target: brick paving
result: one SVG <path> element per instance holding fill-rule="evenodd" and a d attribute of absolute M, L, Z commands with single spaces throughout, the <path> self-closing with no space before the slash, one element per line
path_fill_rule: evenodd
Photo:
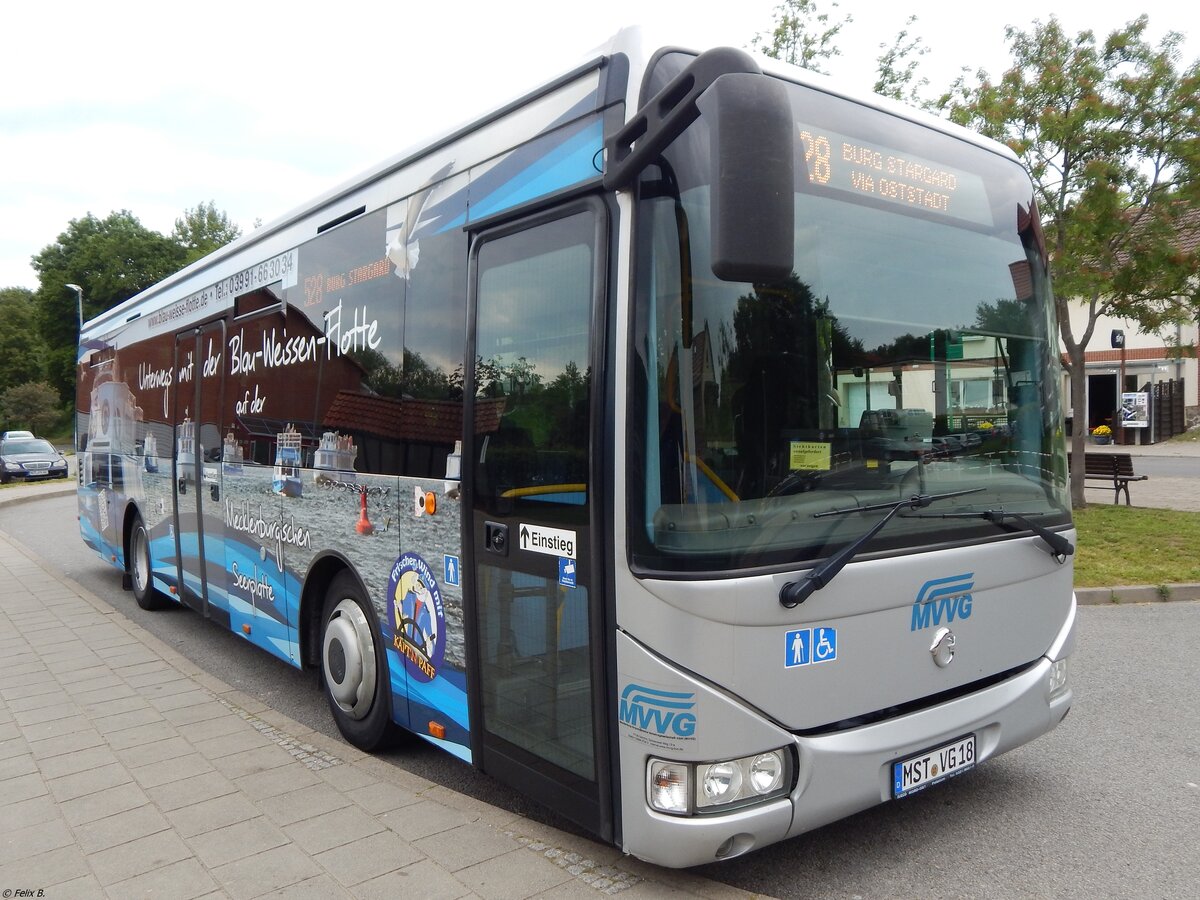
<path fill-rule="evenodd" d="M 730 898 L 750 895 L 728 886 L 642 863 L 612 848 L 552 828 L 447 789 L 300 725 L 214 678 L 0 532 L 0 888 L 53 898 L 332 897 L 508 898 L 605 896 Z"/>

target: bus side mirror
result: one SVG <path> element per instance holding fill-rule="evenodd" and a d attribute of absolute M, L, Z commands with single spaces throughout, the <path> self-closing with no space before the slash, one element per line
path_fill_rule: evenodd
<path fill-rule="evenodd" d="M 791 107 L 784 84 L 763 74 L 755 60 L 743 51 L 723 46 L 701 54 L 631 117 L 630 121 L 606 141 L 605 189 L 622 191 L 701 115 L 710 131 L 712 271 L 719 279 L 731 281 L 763 282 L 787 279 L 793 270 L 794 137 Z"/>
<path fill-rule="evenodd" d="M 784 280 L 792 274 L 794 262 L 794 128 L 787 90 L 780 81 L 760 75 L 732 73 L 718 77 L 697 103 L 710 134 L 711 195 L 711 266 L 714 275 L 721 280 L 739 282 L 766 282 Z"/>

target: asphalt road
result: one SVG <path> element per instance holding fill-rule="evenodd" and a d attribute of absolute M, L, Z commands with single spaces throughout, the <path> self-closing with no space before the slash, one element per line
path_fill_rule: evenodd
<path fill-rule="evenodd" d="M 695 870 L 698 874 L 775 897 L 957 897 L 1020 898 L 1195 897 L 1200 881 L 1200 606 L 1198 602 L 1080 608 L 1080 639 L 1071 672 L 1076 694 L 1074 709 L 1057 731 L 944 785 L 732 861 Z M 315 682 L 188 611 L 144 613 L 120 587 L 119 574 L 96 558 L 77 538 L 73 497 L 63 497 L 0 510 L 0 527 L 204 668 L 309 727 L 332 735 L 335 729 Z M 392 763 L 481 799 L 565 827 L 518 795 L 416 739 L 386 757 Z"/>

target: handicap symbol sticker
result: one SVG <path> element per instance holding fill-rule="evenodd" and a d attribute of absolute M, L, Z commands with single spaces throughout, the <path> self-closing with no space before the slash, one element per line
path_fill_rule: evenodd
<path fill-rule="evenodd" d="M 459 557 L 452 555 L 444 554 L 444 577 L 443 582 L 447 585 L 456 586 L 460 584 L 460 566 Z"/>
<path fill-rule="evenodd" d="M 805 666 L 812 662 L 812 629 L 801 629 L 785 632 L 785 667 Z"/>
<path fill-rule="evenodd" d="M 564 557 L 559 557 L 558 561 L 559 565 L 559 585 L 573 588 L 576 587 L 576 560 Z"/>
<path fill-rule="evenodd" d="M 812 659 L 814 663 L 836 660 L 837 656 L 837 637 L 836 628 L 830 627 L 814 627 L 813 632 Z"/>

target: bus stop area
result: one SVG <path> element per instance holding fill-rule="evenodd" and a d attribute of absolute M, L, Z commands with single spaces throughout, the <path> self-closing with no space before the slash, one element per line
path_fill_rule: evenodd
<path fill-rule="evenodd" d="M 74 581 L 52 572 L 33 551 L 0 532 L 0 755 L 0 881 L 6 887 L 69 897 L 137 896 L 502 897 L 668 896 L 721 898 L 751 895 L 727 885 L 643 863 L 606 846 L 466 796 L 307 728 L 212 676 Z M 1200 443 L 1133 447 L 1136 455 L 1184 456 L 1196 463 L 1196 476 L 1151 478 L 1134 486 L 1134 506 L 1200 510 Z M 0 493 L 0 504 L 16 504 L 75 491 L 74 479 L 59 483 L 9 486 Z M 1081 603 L 1111 603 L 1111 590 L 1078 590 Z M 1145 598 L 1121 590 L 1125 602 L 1159 599 L 1154 587 Z M 1089 503 L 1111 503 L 1111 494 L 1093 489 Z M 1188 590 L 1174 590 L 1173 599 L 1189 599 Z"/>
<path fill-rule="evenodd" d="M 467 897 L 742 897 L 746 892 L 682 872 L 650 866 L 609 847 L 478 801 L 306 728 L 204 671 L 78 584 L 48 570 L 31 550 L 0 532 L 0 773 L 0 884 L 26 896 L 69 897 Z M 0 493 L 0 504 L 15 503 L 75 490 L 71 482 L 12 486 Z"/>

